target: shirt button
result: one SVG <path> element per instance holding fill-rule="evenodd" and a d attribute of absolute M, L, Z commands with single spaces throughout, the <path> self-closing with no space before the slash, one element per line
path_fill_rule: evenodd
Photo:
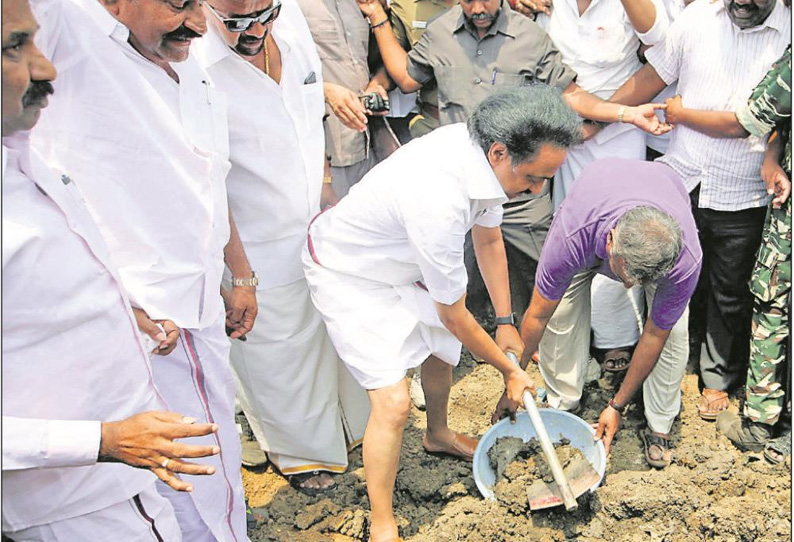
<path fill-rule="evenodd" d="M 478 77 L 477 77 L 472 81 L 476 84 L 479 84 L 483 81 Z"/>
<path fill-rule="evenodd" d="M 479 56 L 483 54 L 482 50 L 477 50 L 477 53 L 475 53 Z"/>

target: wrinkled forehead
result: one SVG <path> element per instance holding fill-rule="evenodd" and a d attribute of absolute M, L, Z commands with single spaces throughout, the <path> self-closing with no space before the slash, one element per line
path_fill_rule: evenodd
<path fill-rule="evenodd" d="M 209 0 L 209 3 L 216 9 L 222 12 L 228 17 L 243 17 L 258 14 L 264 10 L 272 6 L 274 0 Z"/>
<path fill-rule="evenodd" d="M 28 0 L 2 0 L 2 39 L 3 43 L 16 42 L 32 36 L 39 27 L 32 13 Z"/>

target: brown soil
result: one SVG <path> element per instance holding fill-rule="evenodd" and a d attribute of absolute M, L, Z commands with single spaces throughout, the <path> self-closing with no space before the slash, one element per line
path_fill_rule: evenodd
<path fill-rule="evenodd" d="M 690 374 L 683 381 L 682 414 L 673 429 L 675 452 L 673 465 L 661 471 L 649 469 L 645 462 L 639 432 L 644 426 L 641 397 L 635 400 L 613 446 L 604 483 L 595 494 L 579 499 L 579 510 L 567 514 L 562 507 L 517 515 L 501 504 L 482 500 L 474 484 L 470 463 L 425 454 L 420 443 L 426 415 L 415 409 L 407 425 L 395 493 L 395 509 L 405 542 L 510 542 L 519 540 L 597 542 L 783 542 L 791 539 L 790 463 L 773 467 L 759 454 L 741 454 L 713 425 L 697 417 L 697 377 Z M 325 496 L 307 497 L 294 490 L 271 469 L 242 471 L 249 503 L 265 518 L 250 534 L 253 542 L 353 542 L 367 539 L 368 505 L 360 448 L 351 453 L 348 473 L 336 477 L 337 489 Z M 477 436 L 488 430 L 490 414 L 504 387 L 497 370 L 463 357 L 450 398 L 450 427 Z M 582 418 L 593 423 L 618 384 L 605 378 L 586 390 Z M 536 369 L 529 370 L 537 382 L 541 381 Z M 732 408 L 737 409 L 737 400 L 732 398 Z"/>

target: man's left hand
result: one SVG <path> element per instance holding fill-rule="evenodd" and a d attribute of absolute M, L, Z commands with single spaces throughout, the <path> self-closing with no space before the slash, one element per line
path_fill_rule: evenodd
<path fill-rule="evenodd" d="M 681 95 L 676 95 L 665 100 L 665 122 L 671 126 L 678 124 L 681 120 L 681 115 L 684 108 L 683 105 Z"/>
<path fill-rule="evenodd" d="M 600 415 L 594 438 L 596 440 L 603 440 L 606 453 L 609 454 L 612 441 L 620 426 L 621 416 L 619 412 L 613 408 L 608 406 L 604 409 Z"/>
<path fill-rule="evenodd" d="M 233 330 L 229 335 L 231 339 L 239 339 L 245 336 L 253 327 L 258 308 L 256 298 L 256 287 L 252 286 L 233 286 L 230 294 L 223 296 L 226 307 L 226 326 Z"/>
<path fill-rule="evenodd" d="M 334 190 L 331 184 L 326 184 L 324 183 L 322 188 L 321 195 L 321 199 L 320 206 L 322 210 L 327 207 L 336 205 L 340 201 Z"/>
<path fill-rule="evenodd" d="M 672 129 L 671 125 L 660 121 L 654 111 L 665 108 L 665 104 L 650 103 L 634 107 L 629 107 L 624 117 L 624 122 L 628 122 L 653 135 L 661 135 L 668 132 Z"/>

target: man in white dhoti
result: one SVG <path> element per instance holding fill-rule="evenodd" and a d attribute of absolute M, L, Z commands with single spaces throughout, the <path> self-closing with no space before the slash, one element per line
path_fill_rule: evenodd
<path fill-rule="evenodd" d="M 229 201 L 248 258 L 259 273 L 257 327 L 247 335 L 247 342 L 233 341 L 231 356 L 241 403 L 254 435 L 271 461 L 297 489 L 311 494 L 332 487 L 334 481 L 328 473 L 341 473 L 347 468 L 348 445 L 361 441 L 369 412 L 368 397 L 339 360 L 320 315 L 312 305 L 300 257 L 310 219 L 320 211 L 321 204 L 337 201 L 329 182 L 324 182 L 324 107 L 322 69 L 307 23 L 296 3 L 287 0 L 213 0 L 205 5 L 211 29 L 194 50 L 215 85 L 228 94 L 231 168 L 227 181 Z"/>
<path fill-rule="evenodd" d="M 224 332 L 224 310 L 220 294 L 224 252 L 230 232 L 224 180 L 228 169 L 228 131 L 224 96 L 209 84 L 208 76 L 188 54 L 191 40 L 206 31 L 206 19 L 198 0 L 43 0 L 39 5 L 44 43 L 60 73 L 50 107 L 42 119 L 46 132 L 33 138 L 57 168 L 69 174 L 84 197 L 109 246 L 110 253 L 139 318 L 153 330 L 152 320 L 161 324 L 169 336 L 156 347 L 156 352 L 169 355 L 152 359 L 154 380 L 169 409 L 218 426 L 219 431 L 201 441 L 222 449 L 210 462 L 218 474 L 193 481 L 194 490 L 190 495 L 159 486 L 175 508 L 185 540 L 240 542 L 247 540 L 239 440 L 233 415 L 234 383 L 228 363 L 229 342 Z M 240 281 L 251 280 L 251 272 L 240 247 L 229 246 L 226 258 Z M 230 295 L 237 309 L 241 303 L 255 312 L 254 288 L 240 285 Z M 232 321 L 233 337 L 245 331 Z"/>
<path fill-rule="evenodd" d="M 497 314 L 508 315 L 512 312 L 504 246 L 499 227 L 504 201 L 524 191 L 539 192 L 564 160 L 567 148 L 577 142 L 581 122 L 553 88 L 542 85 L 502 90 L 483 100 L 466 124 L 452 124 L 407 144 L 372 170 L 336 207 L 321 215 L 310 225 L 308 243 L 303 258 L 313 301 L 322 314 L 336 349 L 360 384 L 368 390 L 372 409 L 364 438 L 364 465 L 371 508 L 370 541 L 381 542 L 399 540 L 391 506 L 403 431 L 411 405 L 404 377 L 408 369 L 422 365 L 422 382 L 426 398 L 428 428 L 423 440 L 424 449 L 471 460 L 477 441 L 451 430 L 447 424 L 447 405 L 452 378 L 452 366 L 458 363 L 462 344 L 504 374 L 507 408 L 515 411 L 525 390 L 534 388 L 529 376 L 508 360 L 504 351 L 524 351 L 514 326 L 499 326 L 495 343 L 465 308 L 467 277 L 463 258 L 465 234 L 471 230 L 479 266 Z"/>
<path fill-rule="evenodd" d="M 6 0 L 2 6 L 2 71 L 3 319 L 2 336 L 3 374 L 2 406 L 3 471 L 2 539 L 42 541 L 112 540 L 122 542 L 156 539 L 171 542 L 183 540 L 172 507 L 155 489 L 155 474 L 175 490 L 190 491 L 192 483 L 177 478 L 174 473 L 213 474 L 215 468 L 183 461 L 182 457 L 199 457 L 220 453 L 217 447 L 175 443 L 174 439 L 211 434 L 218 426 L 194 423 L 180 414 L 162 411 L 163 402 L 152 381 L 151 367 L 125 293 L 110 262 L 106 245 L 69 176 L 57 177 L 30 148 L 28 131 L 34 126 L 51 90 L 55 69 L 32 42 L 38 26 L 27 0 Z"/>

